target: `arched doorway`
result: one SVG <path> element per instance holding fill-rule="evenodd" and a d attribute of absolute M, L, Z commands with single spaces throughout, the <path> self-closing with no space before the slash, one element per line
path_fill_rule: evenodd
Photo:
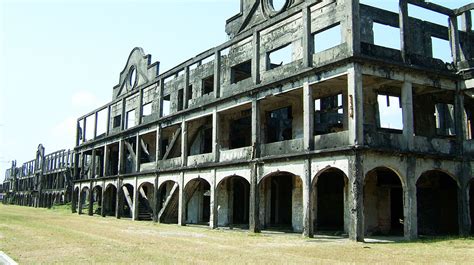
<path fill-rule="evenodd" d="M 121 198 L 122 202 L 121 203 L 122 207 L 121 212 L 121 217 L 130 218 L 132 218 L 133 214 L 133 199 L 134 187 L 130 184 L 126 184 L 122 186 L 121 194 Z"/>
<path fill-rule="evenodd" d="M 138 190 L 139 191 L 138 196 L 138 220 L 152 221 L 153 217 L 153 207 L 155 199 L 154 198 L 154 185 L 150 183 L 146 183 L 142 184 Z"/>
<path fill-rule="evenodd" d="M 93 215 L 95 214 L 100 215 L 102 210 L 102 187 L 100 186 L 95 186 L 93 189 L 92 197 L 93 209 L 92 213 Z"/>
<path fill-rule="evenodd" d="M 184 192 L 185 192 L 184 196 L 186 213 L 185 219 L 187 224 L 204 224 L 209 225 L 210 215 L 210 184 L 205 180 L 201 178 L 190 180 L 186 185 Z"/>
<path fill-rule="evenodd" d="M 458 200 L 457 196 L 458 188 L 457 182 L 449 175 L 439 170 L 434 170 L 423 173 L 416 183 L 417 191 L 418 235 L 454 235 L 459 233 L 458 220 Z"/>
<path fill-rule="evenodd" d="M 88 187 L 86 187 L 82 189 L 80 199 L 80 204 L 79 213 L 81 214 L 86 210 L 88 209 L 90 201 L 89 200 L 89 193 L 90 191 Z"/>
<path fill-rule="evenodd" d="M 404 217 L 403 194 L 403 187 L 402 182 L 397 173 L 390 169 L 385 167 L 379 167 L 368 172 L 365 177 L 364 184 L 364 213 L 365 235 L 398 235 L 402 236 L 404 233 Z"/>
<path fill-rule="evenodd" d="M 302 221 L 296 218 L 301 211 L 302 207 L 302 183 L 301 179 L 293 174 L 286 172 L 278 172 L 267 176 L 259 183 L 260 199 L 260 221 L 261 219 L 263 229 L 272 229 L 284 231 L 291 231 L 298 232 L 302 231 Z"/>
<path fill-rule="evenodd" d="M 345 218 L 345 202 L 347 198 L 348 186 L 348 179 L 344 172 L 336 168 L 331 168 L 325 170 L 316 177 L 314 181 L 312 195 L 313 207 L 312 211 L 314 232 L 315 231 L 347 232 Z"/>
<path fill-rule="evenodd" d="M 158 209 L 159 209 L 158 214 L 158 221 L 162 223 L 178 223 L 178 218 L 179 196 L 179 186 L 177 182 L 171 181 L 163 182 L 159 188 Z"/>
<path fill-rule="evenodd" d="M 113 184 L 109 184 L 106 189 L 104 195 L 104 203 L 103 208 L 104 206 L 103 216 L 115 216 L 116 210 L 117 193 L 117 189 Z"/>
<path fill-rule="evenodd" d="M 249 223 L 249 207 L 250 185 L 248 181 L 244 178 L 239 176 L 232 176 L 226 178 L 219 183 L 217 187 L 217 192 L 218 226 L 229 226 L 233 227 L 238 226 L 243 228 L 247 228 Z"/>

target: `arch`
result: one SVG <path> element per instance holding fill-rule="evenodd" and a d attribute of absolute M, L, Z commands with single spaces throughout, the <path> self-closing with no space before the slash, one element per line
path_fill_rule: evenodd
<path fill-rule="evenodd" d="M 276 171 L 278 172 L 273 172 L 263 177 L 259 184 L 260 200 L 260 218 L 263 229 L 272 229 L 286 231 L 301 232 L 303 228 L 303 224 L 299 217 L 302 207 L 303 202 L 302 193 L 302 188 L 303 184 L 301 178 L 292 173 L 284 171 Z"/>
<path fill-rule="evenodd" d="M 404 235 L 404 191 L 403 178 L 395 171 L 388 167 L 381 166 L 370 170 L 364 177 L 363 199 L 364 205 L 364 222 L 366 235 L 380 234 L 385 235 Z"/>
<path fill-rule="evenodd" d="M 121 186 L 120 197 L 120 202 L 121 208 L 119 209 L 121 213 L 120 217 L 132 218 L 133 216 L 133 199 L 134 189 L 133 185 L 129 184 L 125 184 Z"/>
<path fill-rule="evenodd" d="M 153 184 L 149 182 L 144 182 L 139 186 L 137 199 L 138 197 L 138 220 L 145 220 L 149 221 L 153 219 L 153 207 L 155 200 L 154 196 L 155 198 L 154 184 Z"/>
<path fill-rule="evenodd" d="M 417 208 L 418 230 L 418 235 L 436 235 L 459 234 L 458 215 L 458 183 L 453 176 L 441 170 L 430 170 L 423 173 L 418 179 L 416 183 L 417 195 Z"/>
<path fill-rule="evenodd" d="M 217 193 L 217 210 L 218 226 L 238 226 L 247 227 L 249 223 L 249 210 L 250 188 L 250 184 L 244 177 L 233 175 L 234 176 L 229 176 L 221 180 L 218 184 L 216 189 Z"/>
<path fill-rule="evenodd" d="M 158 191 L 158 209 L 160 209 L 158 212 L 158 221 L 164 223 L 178 223 L 178 217 L 179 191 L 180 193 L 179 184 L 176 182 L 171 180 L 167 180 L 160 185 Z"/>
<path fill-rule="evenodd" d="M 72 212 L 74 213 L 78 212 L 79 200 L 78 202 L 79 198 L 79 187 L 76 187 L 73 192 L 72 199 Z"/>
<path fill-rule="evenodd" d="M 101 207 L 104 207 L 103 215 L 101 216 L 114 216 L 116 213 L 117 193 L 117 189 L 115 185 L 111 184 L 107 185 L 107 186 L 103 195 L 104 197 L 104 205 Z"/>
<path fill-rule="evenodd" d="M 98 185 L 97 185 L 93 187 L 92 192 L 92 199 L 91 203 L 93 204 L 92 209 L 93 209 L 92 213 L 93 215 L 96 214 L 101 215 L 102 209 L 102 186 Z"/>
<path fill-rule="evenodd" d="M 80 196 L 79 209 L 79 213 L 82 214 L 82 212 L 84 209 L 88 209 L 90 202 L 90 197 L 89 192 L 90 194 L 90 189 L 87 187 L 83 187 L 85 188 L 82 188 Z"/>
<path fill-rule="evenodd" d="M 191 224 L 204 224 L 208 225 L 210 220 L 210 215 L 211 211 L 210 206 L 211 187 L 209 182 L 202 178 L 194 178 L 187 183 L 184 188 L 184 208 L 186 216 L 185 217 L 185 222 Z"/>
<path fill-rule="evenodd" d="M 349 221 L 347 216 L 349 216 L 348 212 L 349 208 L 347 203 L 348 193 L 348 177 L 341 169 L 334 167 L 328 167 L 317 173 L 313 180 L 313 187 L 311 197 L 312 203 L 312 223 L 314 231 L 343 231 L 348 232 L 347 225 Z"/>

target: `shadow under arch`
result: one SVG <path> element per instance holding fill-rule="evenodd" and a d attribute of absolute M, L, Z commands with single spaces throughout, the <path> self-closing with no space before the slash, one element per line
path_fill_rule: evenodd
<path fill-rule="evenodd" d="M 177 182 L 172 180 L 168 180 L 160 184 L 158 191 L 158 212 L 157 214 L 158 222 L 172 224 L 170 223 L 176 224 L 178 223 L 179 193 L 180 193 L 179 186 Z"/>
<path fill-rule="evenodd" d="M 333 167 L 323 169 L 313 178 L 311 198 L 312 202 L 312 219 L 313 231 L 317 233 L 321 232 L 325 233 L 329 232 L 348 232 L 348 215 L 348 185 L 349 181 L 347 176 L 341 169 Z"/>
<path fill-rule="evenodd" d="M 459 234 L 458 212 L 458 196 L 459 184 L 454 176 L 443 170 L 436 169 L 423 172 L 416 182 L 417 211 L 418 235 L 455 235 Z"/>
<path fill-rule="evenodd" d="M 108 216 L 115 216 L 116 212 L 117 198 L 117 189 L 115 185 L 113 184 L 108 184 L 105 189 L 105 191 L 103 194 L 104 198 L 104 202 L 102 206 L 103 208 L 102 217 Z"/>
<path fill-rule="evenodd" d="M 184 188 L 184 196 L 185 224 L 204 224 L 209 225 L 211 209 L 210 208 L 210 199 L 211 194 L 210 187 L 210 183 L 206 180 L 202 178 L 194 178 L 188 182 Z"/>
<path fill-rule="evenodd" d="M 138 201 L 138 220 L 146 221 L 150 221 L 153 220 L 153 206 L 155 203 L 155 198 L 154 184 L 153 184 L 149 182 L 144 182 L 139 186 L 138 191 L 138 197 L 137 195 Z"/>

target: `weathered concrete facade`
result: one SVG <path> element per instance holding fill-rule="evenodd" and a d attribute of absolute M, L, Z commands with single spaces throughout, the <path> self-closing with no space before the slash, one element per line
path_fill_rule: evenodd
<path fill-rule="evenodd" d="M 226 30 L 230 38 L 228 42 L 204 52 L 164 73 L 159 73 L 159 63 L 153 63 L 140 47 L 132 51 L 113 91 L 112 102 L 78 119 L 73 199 L 73 212 L 177 224 L 204 224 L 212 227 L 244 227 L 256 232 L 266 229 L 302 232 L 306 237 L 325 230 L 345 232 L 352 240 L 363 241 L 365 236 L 375 234 L 400 234 L 411 240 L 419 235 L 450 234 L 465 235 L 473 231 L 473 165 L 474 146 L 472 137 L 474 40 L 471 13 L 473 4 L 454 10 L 419 0 L 401 0 L 399 14 L 360 4 L 358 0 L 288 0 L 278 9 L 271 0 L 241 0 L 241 12 L 227 21 Z M 446 15 L 449 19 L 449 28 L 408 16 L 409 4 Z M 399 49 L 388 48 L 376 43 L 376 25 L 396 29 L 400 38 Z M 452 63 L 434 58 L 433 38 L 448 42 Z M 395 119 L 401 126 L 388 126 L 385 108 L 400 114 Z"/>
<path fill-rule="evenodd" d="M 35 159 L 25 163 L 20 167 L 16 167 L 16 161 L 12 161 L 12 167 L 6 170 L 4 183 L 3 184 L 5 195 L 3 202 L 5 204 L 11 204 L 25 206 L 50 208 L 54 205 L 59 205 L 67 203 L 71 201 L 71 197 L 73 184 L 74 152 L 69 150 L 62 150 L 49 154 L 45 154 L 45 148 L 40 144 L 37 150 Z"/>

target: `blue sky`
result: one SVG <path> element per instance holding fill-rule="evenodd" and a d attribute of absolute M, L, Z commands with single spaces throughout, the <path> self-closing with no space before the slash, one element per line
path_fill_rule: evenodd
<path fill-rule="evenodd" d="M 0 0 L 0 181 L 2 181 L 5 169 L 9 167 L 11 159 L 16 159 L 19 165 L 33 158 L 38 143 L 45 145 L 47 153 L 66 148 L 73 148 L 75 139 L 75 122 L 78 117 L 110 101 L 112 96 L 112 87 L 118 83 L 119 74 L 125 64 L 130 51 L 137 46 L 144 48 L 145 52 L 151 54 L 153 61 L 160 60 L 162 72 L 210 48 L 226 41 L 225 21 L 239 11 L 240 4 L 238 0 L 71 0 Z M 397 0 L 365 0 L 361 2 L 397 11 Z M 440 0 L 433 1 L 453 8 L 472 2 L 468 0 Z M 440 22 L 447 24 L 445 19 L 441 17 Z"/>

